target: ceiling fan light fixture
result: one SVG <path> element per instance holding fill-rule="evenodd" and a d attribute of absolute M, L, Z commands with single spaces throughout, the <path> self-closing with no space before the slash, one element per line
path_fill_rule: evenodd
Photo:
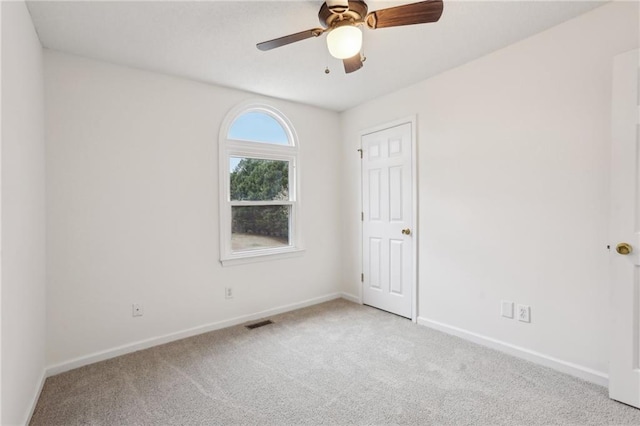
<path fill-rule="evenodd" d="M 424 0 L 369 12 L 365 0 L 325 0 L 319 9 L 318 16 L 321 27 L 307 30 L 263 42 L 257 44 L 258 50 L 265 51 L 326 34 L 328 50 L 333 57 L 342 60 L 345 69 L 345 73 L 349 74 L 362 68 L 364 60 L 362 53 L 363 36 L 361 28 L 366 25 L 369 29 L 385 28 L 437 22 L 441 17 L 443 10 L 443 0 Z"/>
<path fill-rule="evenodd" d="M 326 39 L 329 52 L 334 57 L 338 59 L 346 59 L 354 56 L 359 53 L 362 47 L 362 31 L 356 25 L 343 25 L 335 28 L 329 32 Z"/>

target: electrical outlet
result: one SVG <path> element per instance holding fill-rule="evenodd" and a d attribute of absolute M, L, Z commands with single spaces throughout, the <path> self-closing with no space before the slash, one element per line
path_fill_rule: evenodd
<path fill-rule="evenodd" d="M 133 304 L 132 307 L 132 316 L 134 317 L 143 316 L 144 312 L 143 305 L 141 304 Z"/>
<path fill-rule="evenodd" d="M 233 291 L 232 287 L 225 287 L 225 298 L 228 299 L 233 299 Z"/>
<path fill-rule="evenodd" d="M 514 317 L 514 302 L 510 301 L 502 300 L 501 303 L 501 316 L 506 318 L 513 319 Z"/>
<path fill-rule="evenodd" d="M 525 322 L 529 323 L 530 321 L 530 307 L 527 305 L 519 305 L 521 304 L 517 305 L 517 310 L 518 320 L 522 322 Z"/>

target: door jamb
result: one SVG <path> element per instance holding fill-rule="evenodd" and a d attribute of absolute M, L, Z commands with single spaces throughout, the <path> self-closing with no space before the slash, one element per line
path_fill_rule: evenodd
<path fill-rule="evenodd" d="M 412 157 L 411 162 L 412 201 L 412 259 L 413 263 L 412 274 L 412 308 L 411 321 L 417 324 L 418 312 L 418 278 L 419 274 L 418 261 L 418 241 L 419 237 L 418 204 L 418 177 L 417 146 L 417 115 L 414 114 L 403 118 L 398 119 L 365 129 L 359 132 L 359 151 L 363 153 L 362 140 L 363 136 L 407 123 L 411 124 L 411 145 L 412 149 L 411 153 Z M 361 271 L 364 271 L 364 259 L 363 230 L 364 222 L 361 220 L 360 233 L 360 257 Z M 360 201 L 361 211 L 364 211 L 363 196 L 363 180 L 362 175 L 363 169 L 361 160 L 360 165 Z M 359 288 L 359 295 L 361 304 L 363 300 L 363 282 L 361 282 Z"/>

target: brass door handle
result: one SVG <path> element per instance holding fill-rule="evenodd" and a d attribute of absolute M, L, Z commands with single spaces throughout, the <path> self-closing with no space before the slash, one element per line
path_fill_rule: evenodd
<path fill-rule="evenodd" d="M 630 244 L 626 243 L 619 243 L 616 247 L 616 252 L 622 255 L 626 255 L 630 254 L 633 250 L 632 246 Z"/>
<path fill-rule="evenodd" d="M 401 230 L 402 234 L 406 235 L 410 235 L 411 234 L 411 230 L 409 228 L 405 228 L 407 229 L 403 229 L 402 232 Z"/>

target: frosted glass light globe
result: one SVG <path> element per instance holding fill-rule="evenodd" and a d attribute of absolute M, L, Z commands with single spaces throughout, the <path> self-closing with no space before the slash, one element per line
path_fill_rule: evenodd
<path fill-rule="evenodd" d="M 330 31 L 327 36 L 327 44 L 330 54 L 334 57 L 340 59 L 345 59 L 353 57 L 361 50 L 362 44 L 362 32 L 357 26 L 345 25 L 336 28 Z"/>

